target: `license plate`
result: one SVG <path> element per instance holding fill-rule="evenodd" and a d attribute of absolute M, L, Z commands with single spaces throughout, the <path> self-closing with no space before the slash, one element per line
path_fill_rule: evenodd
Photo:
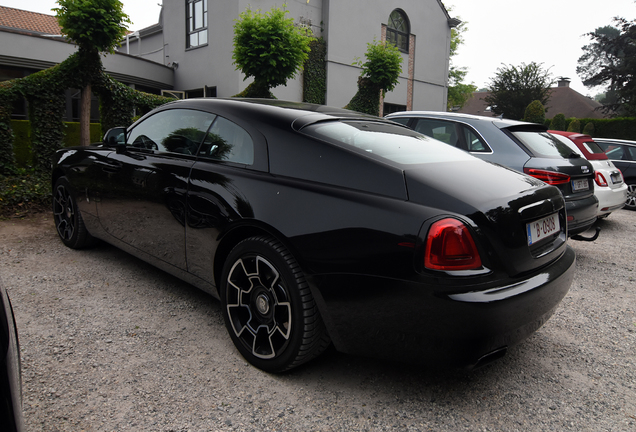
<path fill-rule="evenodd" d="M 611 179 L 613 184 L 618 184 L 622 183 L 622 177 L 620 173 L 616 172 L 611 174 Z"/>
<path fill-rule="evenodd" d="M 556 213 L 549 216 L 527 224 L 528 245 L 531 245 L 550 236 L 556 232 L 560 231 L 560 226 L 558 214 Z"/>
<path fill-rule="evenodd" d="M 589 188 L 589 184 L 588 179 L 579 179 L 577 180 L 572 180 L 572 188 L 574 192 L 584 190 L 588 190 Z"/>

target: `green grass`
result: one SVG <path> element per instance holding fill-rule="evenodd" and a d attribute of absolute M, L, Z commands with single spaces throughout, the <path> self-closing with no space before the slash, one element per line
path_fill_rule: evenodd
<path fill-rule="evenodd" d="M 0 218 L 22 217 L 34 213 L 45 211 L 49 211 L 51 207 L 51 193 L 50 174 L 42 174 L 30 169 L 20 169 L 17 175 L 13 176 L 4 176 L 0 175 Z"/>

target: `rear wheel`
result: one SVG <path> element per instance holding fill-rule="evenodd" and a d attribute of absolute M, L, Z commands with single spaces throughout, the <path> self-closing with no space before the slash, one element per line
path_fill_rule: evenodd
<path fill-rule="evenodd" d="M 57 232 L 63 243 L 68 247 L 75 249 L 79 249 L 91 245 L 94 240 L 92 236 L 87 231 L 80 213 L 77 207 L 77 202 L 71 187 L 68 181 L 65 177 L 61 177 L 56 182 L 53 193 L 53 206 L 54 220 Z"/>
<path fill-rule="evenodd" d="M 636 182 L 634 181 L 633 181 L 628 184 L 628 198 L 624 208 L 631 210 L 636 210 Z"/>
<path fill-rule="evenodd" d="M 316 357 L 326 349 L 330 342 L 323 322 L 304 276 L 297 262 L 282 244 L 268 237 L 260 236 L 247 239 L 238 244 L 229 254 L 224 267 L 220 294 L 226 326 L 234 344 L 243 356 L 253 365 L 268 372 L 281 372 L 300 365 Z"/>

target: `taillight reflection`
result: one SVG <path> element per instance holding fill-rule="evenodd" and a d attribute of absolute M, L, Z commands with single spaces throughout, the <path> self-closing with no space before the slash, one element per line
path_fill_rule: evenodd
<path fill-rule="evenodd" d="M 461 222 L 455 219 L 447 218 L 436 222 L 430 228 L 427 236 L 424 263 L 426 268 L 436 270 L 443 270 L 447 271 L 458 270 L 472 270 L 481 268 L 481 261 L 480 256 L 474 241 L 467 227 Z"/>

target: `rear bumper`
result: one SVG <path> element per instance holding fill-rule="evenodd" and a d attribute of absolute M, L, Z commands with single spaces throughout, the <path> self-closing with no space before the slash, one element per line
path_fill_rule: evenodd
<path fill-rule="evenodd" d="M 570 237 L 584 232 L 591 227 L 597 218 L 598 206 L 598 200 L 595 195 L 591 195 L 585 198 L 574 200 L 566 200 L 566 209 L 568 224 L 568 236 Z"/>
<path fill-rule="evenodd" d="M 571 248 L 567 247 L 565 253 L 550 265 L 523 278 L 507 281 L 499 286 L 481 289 L 475 284 L 469 291 L 457 292 L 462 279 L 458 279 L 454 294 L 445 294 L 449 287 L 360 275 L 325 275 L 312 277 L 310 281 L 331 337 L 337 349 L 343 352 L 410 362 L 460 367 L 470 367 L 478 364 L 481 358 L 520 342 L 538 329 L 550 318 L 569 289 L 573 278 L 575 255 Z"/>
<path fill-rule="evenodd" d="M 627 200 L 627 184 L 623 184 L 619 187 L 614 189 L 607 187 L 595 187 L 595 194 L 599 201 L 598 211 L 597 215 L 602 216 L 624 207 Z"/>

